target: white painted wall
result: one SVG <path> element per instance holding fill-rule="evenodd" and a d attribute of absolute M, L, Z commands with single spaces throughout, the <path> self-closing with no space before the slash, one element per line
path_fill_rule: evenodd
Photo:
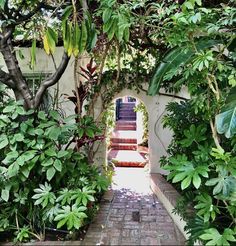
<path fill-rule="evenodd" d="M 138 111 L 137 113 L 136 111 L 136 117 L 137 133 L 137 142 L 138 144 L 142 143 L 143 137 L 142 139 L 144 130 L 143 123 L 143 116 L 142 112 Z M 137 100 L 136 103 L 136 107 L 140 102 L 140 100 Z"/>
<path fill-rule="evenodd" d="M 172 132 L 168 129 L 164 129 L 162 123 L 161 124 L 162 119 L 166 112 L 165 109 L 166 105 L 171 101 L 177 101 L 179 100 L 172 97 L 167 96 L 159 95 L 153 97 L 148 95 L 144 92 L 142 90 L 139 94 L 133 90 L 125 89 L 118 94 L 113 97 L 115 98 L 122 97 L 128 95 L 136 98 L 143 102 L 148 112 L 149 120 L 148 124 L 149 134 L 149 155 L 150 173 L 160 173 L 164 174 L 166 172 L 160 168 L 160 164 L 159 161 L 162 156 L 166 156 L 167 154 L 166 150 L 171 141 L 172 137 Z M 184 97 L 189 97 L 187 92 L 184 88 L 183 91 L 177 95 Z"/>
<path fill-rule="evenodd" d="M 21 50 L 25 58 L 23 60 L 18 57 L 19 65 L 23 73 L 34 73 L 42 72 L 53 73 L 55 70 L 54 64 L 52 58 L 45 53 L 43 49 L 37 48 L 36 52 L 37 54 L 36 60 L 37 58 L 36 65 L 34 69 L 35 70 L 31 70 L 29 65 L 30 63 L 30 49 L 28 48 L 16 48 Z M 74 71 L 74 60 L 75 59 L 71 58 L 65 72 L 62 76 L 59 82 L 59 95 L 66 94 L 72 95 L 72 91 L 75 87 L 74 84 L 73 69 Z M 74 114 L 74 108 L 73 103 L 70 102 L 65 100 L 63 96 L 61 96 L 60 101 L 64 103 L 61 106 L 64 112 L 68 115 Z M 54 57 L 55 62 L 57 66 L 60 64 L 61 58 L 63 54 L 63 50 L 65 50 L 61 47 L 58 47 L 53 55 Z M 4 61 L 2 56 L 0 54 L 0 65 L 4 67 L 2 69 L 6 71 L 7 73 L 7 69 Z M 49 89 L 53 95 L 55 86 Z"/>

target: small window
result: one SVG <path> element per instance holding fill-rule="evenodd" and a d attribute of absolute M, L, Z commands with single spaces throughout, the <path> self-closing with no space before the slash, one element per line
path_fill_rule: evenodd
<path fill-rule="evenodd" d="M 26 79 L 26 80 L 32 91 L 33 95 L 34 96 L 40 85 L 43 80 L 51 75 L 51 73 L 39 72 L 35 72 L 33 73 L 25 73 L 23 74 Z"/>
<path fill-rule="evenodd" d="M 50 74 L 52 73 L 42 72 L 34 72 L 32 73 L 25 73 L 23 74 L 28 84 L 31 89 L 33 95 L 34 97 L 36 93 L 39 88 L 40 85 L 42 81 L 52 75 Z M 48 111 L 48 110 L 52 104 L 53 100 L 53 99 L 49 92 L 47 90 L 46 93 L 45 93 L 41 104 L 39 109 L 41 110 Z"/>

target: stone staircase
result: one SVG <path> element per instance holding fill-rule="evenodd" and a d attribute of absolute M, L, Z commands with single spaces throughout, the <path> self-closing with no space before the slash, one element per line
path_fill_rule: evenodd
<path fill-rule="evenodd" d="M 137 151 L 137 136 L 136 127 L 137 129 L 136 122 L 136 112 L 132 109 L 135 107 L 135 103 L 121 103 L 120 108 L 118 114 L 120 119 L 116 123 L 115 129 L 112 134 L 111 139 L 111 148 L 108 155 L 108 160 L 112 161 L 116 166 L 123 167 L 144 167 L 146 163 L 146 159 L 144 159 L 142 155 Z"/>
<path fill-rule="evenodd" d="M 134 112 L 135 103 L 122 103 L 120 104 L 119 113 L 119 118 L 120 120 L 129 121 L 136 121 L 136 112 Z"/>

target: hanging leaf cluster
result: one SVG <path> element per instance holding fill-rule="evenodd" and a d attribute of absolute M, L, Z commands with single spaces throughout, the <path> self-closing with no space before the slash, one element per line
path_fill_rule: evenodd
<path fill-rule="evenodd" d="M 101 4 L 103 11 L 102 15 L 103 25 L 103 32 L 107 34 L 108 40 L 111 41 L 114 37 L 120 42 L 128 42 L 130 37 L 130 31 L 131 21 L 130 14 L 128 10 L 125 6 L 120 6 L 118 9 L 117 6 L 116 1 L 103 0 L 102 2 L 101 0 Z"/>
<path fill-rule="evenodd" d="M 95 26 L 89 13 L 86 13 L 86 17 L 80 24 L 76 21 L 72 20 L 69 18 L 72 12 L 72 6 L 69 6 L 64 12 L 62 22 L 62 32 L 64 47 L 69 56 L 73 55 L 72 54 L 76 57 L 80 54 L 84 52 L 85 50 L 90 51 L 93 49 L 96 43 L 97 39 L 97 34 Z"/>
<path fill-rule="evenodd" d="M 88 11 L 82 21 L 79 22 L 73 15 L 74 15 L 72 6 L 68 6 L 64 11 L 62 15 L 62 20 L 61 24 L 62 36 L 63 43 L 65 50 L 69 56 L 73 55 L 76 57 L 82 53 L 86 50 L 89 52 L 93 49 L 96 43 L 97 39 L 97 33 L 95 25 L 92 21 L 92 18 Z M 54 53 L 56 46 L 58 42 L 58 36 L 56 31 L 52 27 L 47 27 L 44 33 L 43 38 L 43 43 L 45 52 L 49 55 Z M 32 44 L 31 58 L 32 56 L 31 63 L 32 67 L 35 63 L 35 48 L 36 46 L 34 40 Z"/>

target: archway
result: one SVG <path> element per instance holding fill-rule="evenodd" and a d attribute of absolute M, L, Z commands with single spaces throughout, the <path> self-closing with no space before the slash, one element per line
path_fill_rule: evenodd
<path fill-rule="evenodd" d="M 145 106 L 143 102 L 136 98 L 128 95 L 123 97 L 115 98 L 112 103 L 110 115 L 114 118 L 110 119 L 108 124 L 106 125 L 111 127 L 107 132 L 107 152 L 108 162 L 117 167 L 147 167 L 149 163 L 148 158 L 148 113 Z"/>
<path fill-rule="evenodd" d="M 165 106 L 171 101 L 175 100 L 175 98 L 162 95 L 158 95 L 154 97 L 148 96 L 145 91 L 140 91 L 138 94 L 135 90 L 129 89 L 123 89 L 122 91 L 114 95 L 112 101 L 115 101 L 116 99 L 124 97 L 128 95 L 129 96 L 137 99 L 144 104 L 147 110 L 148 114 L 148 130 L 149 134 L 148 138 L 149 154 L 149 173 L 166 173 L 160 167 L 160 163 L 159 161 L 161 157 L 167 155 L 166 149 L 170 142 L 172 137 L 172 133 L 168 129 L 164 129 L 161 121 L 163 116 L 165 113 Z M 107 156 L 106 152 L 107 146 L 105 146 L 105 150 L 104 157 Z"/>
<path fill-rule="evenodd" d="M 172 139 L 172 132 L 168 129 L 163 127 L 163 123 L 162 121 L 163 117 L 166 113 L 166 106 L 169 102 L 174 101 L 179 101 L 178 96 L 181 97 L 186 96 L 186 90 L 176 95 L 166 94 L 161 94 L 154 96 L 148 96 L 146 91 L 137 92 L 133 89 L 124 89 L 118 93 L 114 93 L 112 99 L 109 101 L 111 102 L 118 98 L 121 98 L 128 95 L 135 98 L 144 103 L 148 113 L 149 118 L 148 123 L 148 130 L 149 134 L 148 138 L 149 154 L 149 172 L 154 173 L 167 174 L 160 166 L 160 160 L 162 156 L 168 156 L 167 149 Z M 105 140 L 99 147 L 94 159 L 97 163 L 106 163 L 107 151 L 107 144 Z M 101 98 L 98 99 L 94 107 L 96 113 L 96 117 L 98 117 L 104 109 L 101 102 Z"/>

